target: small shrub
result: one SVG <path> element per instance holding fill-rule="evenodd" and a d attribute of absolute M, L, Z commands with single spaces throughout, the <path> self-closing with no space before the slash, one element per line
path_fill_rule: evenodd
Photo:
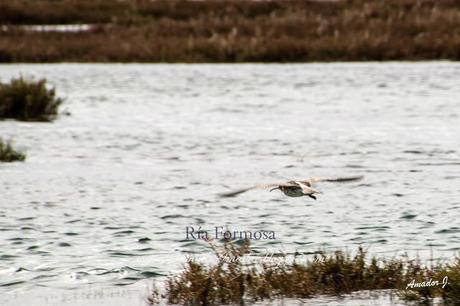
<path fill-rule="evenodd" d="M 10 142 L 4 142 L 0 137 L 0 162 L 9 162 L 20 161 L 24 161 L 26 157 L 25 154 L 19 151 L 15 150 L 12 146 Z"/>
<path fill-rule="evenodd" d="M 42 79 L 37 81 L 27 80 L 21 77 L 16 79 L 12 79 L 9 83 L 0 83 L 0 119 L 15 119 L 25 121 L 51 121 L 57 116 L 59 107 L 63 100 L 55 97 L 55 89 L 47 89 L 46 84 L 46 80 Z"/>

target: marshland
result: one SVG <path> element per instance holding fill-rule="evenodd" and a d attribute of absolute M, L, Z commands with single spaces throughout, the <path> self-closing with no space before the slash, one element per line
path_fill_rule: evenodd
<path fill-rule="evenodd" d="M 359 61 L 460 59 L 460 3 L 455 0 L 401 0 L 287 1 L 208 0 L 202 1 L 172 0 L 149 1 L 145 0 L 118 1 L 114 0 L 96 1 L 85 0 L 37 1 L 16 0 L 0 2 L 0 62 L 227 62 L 294 62 L 317 61 Z M 69 31 L 32 31 L 24 25 L 63 25 L 68 24 L 91 25 L 79 32 Z"/>
<path fill-rule="evenodd" d="M 210 1 L 15 0 L 0 2 L 0 62 L 0 112 L 0 305 L 143 305 L 149 304 L 215 305 L 230 303 L 253 305 L 410 305 L 416 304 L 457 305 L 459 300 L 460 210 L 458 175 L 460 163 L 459 88 L 460 4 L 453 0 L 235 1 Z M 283 193 L 254 190 L 234 198 L 222 198 L 217 195 L 262 183 L 307 179 L 314 176 L 364 176 L 360 181 L 318 184 L 319 199 L 285 197 Z M 210 241 L 189 230 L 214 233 L 272 233 L 271 238 L 227 241 L 219 234 Z"/>

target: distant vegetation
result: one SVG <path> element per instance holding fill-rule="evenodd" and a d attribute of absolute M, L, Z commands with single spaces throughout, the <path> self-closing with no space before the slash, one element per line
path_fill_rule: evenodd
<path fill-rule="evenodd" d="M 12 146 L 10 142 L 4 142 L 0 137 L 0 162 L 9 162 L 20 161 L 24 161 L 26 157 L 25 154 L 19 151 L 15 150 Z"/>
<path fill-rule="evenodd" d="M 291 0 L 256 1 L 240 0 L 207 0 L 201 1 L 179 0 L 132 0 L 128 1 L 106 0 L 69 0 L 51 1 L 10 0 L 0 2 L 0 24 L 62 24 L 85 23 L 96 24 L 92 30 L 77 33 L 43 32 L 34 32 L 15 27 L 3 27 L 0 43 L 0 62 L 57 62 L 61 61 L 94 62 L 273 62 L 334 61 L 460 59 L 460 0 L 367 0 L 317 1 Z"/>
<path fill-rule="evenodd" d="M 102 0 L 61 0 L 57 1 L 53 0 L 40 0 L 36 1 L 24 0 L 9 0 L 0 2 L 0 24 L 20 24 L 24 25 L 39 24 L 63 24 L 86 23 L 108 23 L 113 21 L 112 18 L 119 18 L 123 16 L 132 15 L 132 8 L 128 3 L 132 1 Z"/>
<path fill-rule="evenodd" d="M 340 251 L 330 254 L 320 252 L 314 261 L 289 263 L 282 260 L 275 265 L 268 262 L 247 265 L 242 258 L 249 250 L 249 243 L 239 247 L 229 243 L 219 248 L 213 248 L 218 260 L 215 265 L 208 265 L 192 259 L 188 261 L 183 272 L 167 279 L 165 295 L 155 290 L 152 294 L 150 300 L 152 304 L 164 297 L 169 303 L 185 305 L 218 305 L 231 303 L 240 304 L 244 301 L 248 302 L 287 297 L 292 298 L 310 298 L 320 294 L 339 295 L 361 290 L 392 289 L 400 290 L 401 297 L 406 300 L 427 301 L 434 297 L 440 297 L 447 303 L 458 306 L 460 302 L 460 257 L 449 265 L 439 264 L 430 268 L 422 265 L 418 262 L 399 259 L 386 260 L 368 259 L 365 253 L 360 247 L 355 257 Z M 424 287 L 417 287 L 417 283 L 428 282 L 434 286 Z M 443 279 L 447 282 L 443 289 Z M 435 286 L 431 281 L 439 281 Z"/>
<path fill-rule="evenodd" d="M 55 90 L 46 88 L 46 80 L 42 79 L 37 81 L 27 80 L 21 77 L 22 78 L 13 79 L 8 83 L 0 83 L 0 119 L 15 119 L 25 121 L 52 121 L 57 115 L 59 107 L 63 100 L 55 97 Z"/>

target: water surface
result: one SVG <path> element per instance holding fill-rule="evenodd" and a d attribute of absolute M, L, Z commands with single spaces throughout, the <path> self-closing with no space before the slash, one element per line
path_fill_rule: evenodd
<path fill-rule="evenodd" d="M 62 110 L 71 112 L 52 123 L 0 121 L 0 137 L 14 139 L 16 146 L 28 152 L 26 163 L 0 164 L 0 300 L 13 305 L 27 304 L 27 296 L 39 296 L 46 300 L 74 289 L 85 291 L 131 289 L 136 293 L 121 295 L 120 304 L 144 304 L 140 294 L 151 281 L 179 270 L 187 254 L 209 254 L 204 242 L 185 239 L 185 227 L 192 226 L 212 231 L 217 225 L 243 231 L 273 230 L 277 239 L 252 242 L 256 250 L 313 251 L 320 249 L 355 249 L 361 244 L 376 256 L 398 256 L 406 252 L 422 258 L 450 259 L 460 248 L 460 124 L 460 64 L 435 61 L 431 63 L 381 63 L 262 65 L 176 65 L 107 64 L 0 65 L 0 77 L 3 82 L 20 75 L 47 79 L 66 100 Z M 317 185 L 323 193 L 316 202 L 307 198 L 286 198 L 281 193 L 256 191 L 229 199 L 217 198 L 216 193 L 251 185 L 327 175 L 364 175 L 365 179 L 359 183 Z M 113 305 L 117 304 L 108 298 L 102 300 Z"/>

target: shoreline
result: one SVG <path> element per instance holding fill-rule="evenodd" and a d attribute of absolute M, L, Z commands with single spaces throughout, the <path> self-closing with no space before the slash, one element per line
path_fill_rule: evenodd
<path fill-rule="evenodd" d="M 126 66 L 133 65 L 170 66 L 231 66 L 279 66 L 302 65 L 314 66 L 315 65 L 321 66 L 322 65 L 364 65 L 362 66 L 371 65 L 389 65 L 410 64 L 419 65 L 430 64 L 437 65 L 441 64 L 452 65 L 452 64 L 456 65 L 460 64 L 460 60 L 455 60 L 435 59 L 433 60 L 400 60 L 378 61 L 331 61 L 299 62 L 241 62 L 237 63 L 233 62 L 155 62 L 83 62 L 73 61 L 51 62 L 0 62 L 0 66 L 12 66 L 19 65 L 30 66 L 75 65 L 81 65 L 85 66 L 94 65 L 113 65 Z"/>

